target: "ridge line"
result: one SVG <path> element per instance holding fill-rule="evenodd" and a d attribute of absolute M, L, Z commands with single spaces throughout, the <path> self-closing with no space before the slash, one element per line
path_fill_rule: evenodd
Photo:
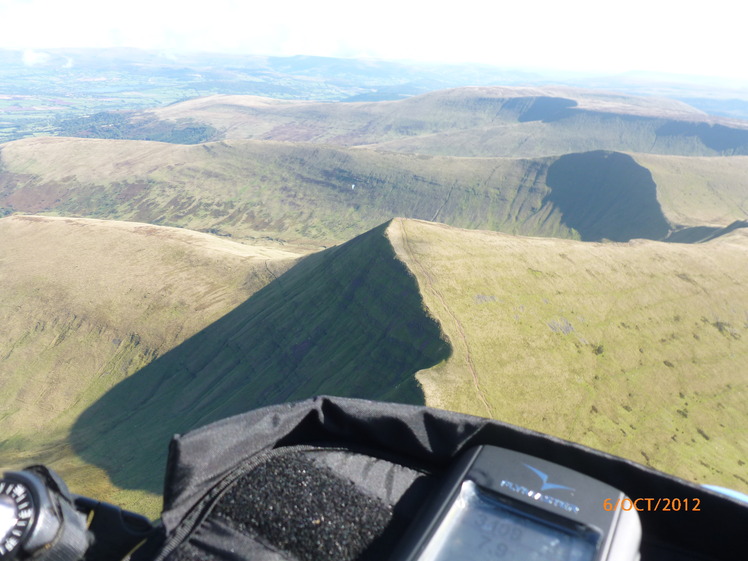
<path fill-rule="evenodd" d="M 492 409 L 480 387 L 477 372 L 471 356 L 466 334 L 461 323 L 449 307 L 440 291 L 435 288 L 432 275 L 423 263 L 416 258 L 411 248 L 410 244 L 404 224 L 405 220 L 393 220 L 393 224 L 397 223 L 400 231 L 403 249 L 411 261 L 424 273 L 425 279 L 429 289 L 437 298 L 456 326 L 463 347 L 464 347 L 466 360 L 472 379 L 475 390 L 481 402 L 487 411 L 489 418 L 494 418 Z"/>

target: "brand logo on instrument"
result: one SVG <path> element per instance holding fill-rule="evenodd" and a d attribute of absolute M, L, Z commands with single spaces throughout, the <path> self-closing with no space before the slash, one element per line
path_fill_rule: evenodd
<path fill-rule="evenodd" d="M 548 480 L 549 476 L 545 473 L 527 464 L 523 464 L 532 471 L 540 478 L 542 483 L 540 491 L 543 491 L 557 489 L 564 489 L 573 492 L 576 490 L 568 486 L 553 483 L 549 483 Z"/>
<path fill-rule="evenodd" d="M 527 464 L 523 464 L 539 477 L 541 482 L 540 490 L 534 489 L 506 480 L 501 481 L 500 486 L 513 492 L 535 501 L 560 509 L 566 512 L 575 514 L 580 511 L 580 507 L 574 504 L 544 493 L 543 491 L 562 490 L 575 491 L 575 489 L 568 486 L 549 482 L 549 475 Z"/>

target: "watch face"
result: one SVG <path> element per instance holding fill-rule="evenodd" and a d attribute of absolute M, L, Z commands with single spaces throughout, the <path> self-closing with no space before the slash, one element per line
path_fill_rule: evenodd
<path fill-rule="evenodd" d="M 23 484 L 0 479 L 0 557 L 16 549 L 20 544 L 33 523 L 34 511 L 32 498 L 28 490 Z"/>

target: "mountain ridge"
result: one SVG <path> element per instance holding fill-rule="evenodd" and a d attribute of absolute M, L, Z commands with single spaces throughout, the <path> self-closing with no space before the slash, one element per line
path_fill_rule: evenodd
<path fill-rule="evenodd" d="M 0 205 L 7 212 L 38 212 L 140 221 L 183 227 L 247 239 L 269 238 L 316 247 L 344 241 L 396 216 L 445 222 L 460 227 L 491 229 L 526 235 L 619 240 L 634 237 L 666 238 L 670 230 L 705 226 L 723 228 L 737 220 L 748 220 L 748 193 L 743 179 L 748 170 L 748 157 L 693 158 L 598 151 L 544 158 L 469 158 L 390 153 L 377 150 L 273 141 L 236 140 L 189 146 L 143 141 L 48 138 L 8 142 L 0 147 Z M 588 218 L 574 217 L 575 204 L 563 206 L 565 184 L 576 192 L 582 184 L 588 185 L 585 198 L 592 211 Z M 650 194 L 643 198 L 628 196 L 627 191 Z M 679 196 L 686 187 L 690 196 Z"/>
<path fill-rule="evenodd" d="M 441 338 L 437 323 L 423 309 L 415 281 L 387 241 L 384 224 L 341 245 L 308 256 L 235 309 L 110 390 L 82 414 L 71 429 L 70 443 L 86 462 L 105 468 L 117 486 L 159 493 L 168 440 L 174 432 L 182 432 L 251 408 L 327 393 L 410 403 L 424 402 L 412 373 L 444 360 L 449 354 L 449 344 Z M 135 434 L 129 427 L 149 425 L 148 435 Z"/>
<path fill-rule="evenodd" d="M 0 375 L 6 392 L 0 413 L 12 429 L 0 444 L 4 461 L 53 463 L 79 492 L 155 515 L 169 436 L 246 409 L 326 393 L 427 404 L 497 418 L 598 448 L 697 481 L 748 490 L 743 472 L 746 381 L 739 375 L 748 358 L 747 272 L 748 168 L 746 124 L 710 118 L 679 103 L 558 89 L 467 88 L 378 103 L 301 103 L 242 97 L 199 100 L 135 116 L 131 130 L 188 127 L 254 137 L 191 144 L 88 138 L 34 138 L 0 145 L 0 217 L 0 232 L 5 232 L 0 282 L 6 292 L 0 310 L 7 332 L 0 336 Z M 99 131 L 121 135 L 121 130 L 96 117 Z"/>
<path fill-rule="evenodd" d="M 264 257 L 254 273 L 259 281 L 248 298 L 173 348 L 158 353 L 92 392 L 65 416 L 43 423 L 47 431 L 0 443 L 4 457 L 20 462 L 42 460 L 58 468 L 77 490 L 155 515 L 169 436 L 247 409 L 324 393 L 418 403 L 492 417 L 595 447 L 699 482 L 718 483 L 741 490 L 748 487 L 738 468 L 745 452 L 739 429 L 746 424 L 743 402 L 748 388 L 738 372 L 748 358 L 748 309 L 744 305 L 748 229 L 737 229 L 704 244 L 675 244 L 644 240 L 598 243 L 471 230 L 411 219 L 393 219 L 347 242 L 268 271 Z M 0 220 L 0 226 L 16 222 L 66 224 L 66 219 L 11 217 Z M 44 393 L 60 378 L 41 371 L 37 391 Z M 141 348 L 148 346 L 143 332 L 137 329 Z M 67 341 L 76 341 L 75 330 L 67 330 Z M 131 225 L 126 228 L 154 229 L 148 225 Z M 228 241 L 201 234 L 221 245 Z"/>
<path fill-rule="evenodd" d="M 533 157 L 599 149 L 685 155 L 727 155 L 748 154 L 748 122 L 710 116 L 683 103 L 663 98 L 640 98 L 619 94 L 565 87 L 528 88 L 482 87 L 475 86 L 435 91 L 400 100 L 379 102 L 325 103 L 267 100 L 253 96 L 217 96 L 175 104 L 150 111 L 148 115 L 172 123 L 184 118 L 209 126 L 220 132 L 222 138 L 297 141 L 353 146 L 366 145 L 394 151 L 435 155 Z"/>

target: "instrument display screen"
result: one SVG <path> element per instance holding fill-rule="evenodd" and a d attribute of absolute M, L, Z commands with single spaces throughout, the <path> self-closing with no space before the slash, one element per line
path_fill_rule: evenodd
<path fill-rule="evenodd" d="M 436 530 L 429 544 L 419 557 L 417 561 L 450 561 L 456 559 L 468 559 L 472 561 L 492 561 L 504 559 L 515 561 L 593 561 L 600 541 L 600 534 L 591 529 L 581 527 L 573 528 L 565 527 L 531 515 L 523 510 L 515 509 L 485 492 L 471 480 L 465 480 L 458 495 Z"/>

